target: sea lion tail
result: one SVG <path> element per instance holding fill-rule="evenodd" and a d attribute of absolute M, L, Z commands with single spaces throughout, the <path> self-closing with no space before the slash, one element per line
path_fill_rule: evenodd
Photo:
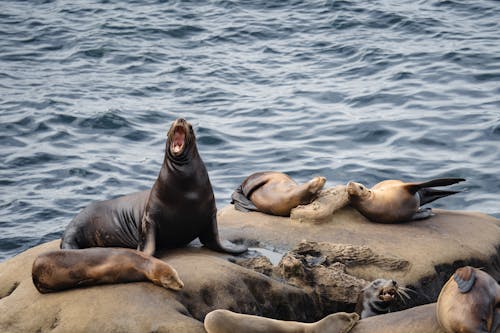
<path fill-rule="evenodd" d="M 440 198 L 444 197 L 458 193 L 462 192 L 460 191 L 443 190 L 439 190 L 428 188 L 424 188 L 420 190 L 419 189 L 418 193 L 420 197 L 420 204 L 421 206 L 434 201 Z"/>
<path fill-rule="evenodd" d="M 240 186 L 232 193 L 231 200 L 232 198 L 231 203 L 234 204 L 236 210 L 243 211 L 243 212 L 256 211 L 258 210 L 256 206 L 252 203 L 252 201 L 245 196 L 243 192 L 242 186 Z"/>

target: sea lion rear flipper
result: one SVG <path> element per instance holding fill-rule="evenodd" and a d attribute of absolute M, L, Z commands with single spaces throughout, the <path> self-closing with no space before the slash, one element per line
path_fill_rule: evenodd
<path fill-rule="evenodd" d="M 411 220 L 420 220 L 428 218 L 434 215 L 431 208 L 421 208 L 413 215 Z"/>
<path fill-rule="evenodd" d="M 425 188 L 447 186 L 455 184 L 466 180 L 463 178 L 437 178 L 439 179 L 434 179 L 429 181 L 414 183 L 416 182 L 406 184 L 407 189 L 412 193 L 415 193 L 421 189 Z"/>
<path fill-rule="evenodd" d="M 420 198 L 420 204 L 421 206 L 434 201 L 440 198 L 459 193 L 462 191 L 457 191 L 439 190 L 428 188 L 423 188 L 419 190 L 418 189 L 418 193 Z"/>
<path fill-rule="evenodd" d="M 234 244 L 228 241 L 224 241 L 224 246 L 219 237 L 218 231 L 216 214 L 214 214 L 211 221 L 209 225 L 199 236 L 201 243 L 210 249 L 215 251 L 228 253 L 233 254 L 240 254 L 247 251 L 249 249 L 244 245 L 240 245 Z"/>
<path fill-rule="evenodd" d="M 234 204 L 235 208 L 236 209 L 240 211 L 246 212 L 253 211 L 258 211 L 257 207 L 253 204 L 251 200 L 249 199 L 243 194 L 242 187 L 240 186 L 232 193 L 231 200 L 232 198 L 231 203 Z"/>

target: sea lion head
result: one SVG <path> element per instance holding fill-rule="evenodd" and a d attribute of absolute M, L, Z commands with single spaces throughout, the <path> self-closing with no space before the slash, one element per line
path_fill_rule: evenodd
<path fill-rule="evenodd" d="M 376 279 L 364 290 L 371 293 L 372 297 L 376 298 L 380 301 L 387 303 L 391 303 L 395 300 L 398 288 L 397 282 L 393 280 Z"/>
<path fill-rule="evenodd" d="M 182 118 L 177 118 L 172 124 L 167 134 L 167 145 L 166 149 L 169 156 L 175 159 L 187 155 L 193 146 L 195 146 L 196 140 L 192 126 L 189 122 Z"/>
<path fill-rule="evenodd" d="M 388 312 L 398 296 L 404 301 L 404 297 L 408 299 L 411 297 L 407 294 L 408 288 L 400 287 L 395 280 L 377 279 L 367 285 L 361 292 L 358 302 L 357 308 L 362 318 L 383 314 Z"/>
<path fill-rule="evenodd" d="M 371 190 L 366 187 L 362 184 L 355 182 L 352 181 L 347 184 L 347 191 L 350 197 L 357 197 L 362 199 L 370 196 Z"/>

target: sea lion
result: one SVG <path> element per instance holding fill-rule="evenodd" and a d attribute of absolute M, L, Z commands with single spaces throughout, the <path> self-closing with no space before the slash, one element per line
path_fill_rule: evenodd
<path fill-rule="evenodd" d="M 356 306 L 355 311 L 360 315 L 361 319 L 373 316 L 384 314 L 389 312 L 391 307 L 396 300 L 396 296 L 399 296 L 402 300 L 404 296 L 409 299 L 409 295 L 406 293 L 407 289 L 398 285 L 398 284 L 395 280 L 377 279 L 370 283 L 360 292 Z"/>
<path fill-rule="evenodd" d="M 487 273 L 475 268 L 469 266 L 465 266 L 456 270 L 453 276 L 447 282 L 442 289 L 438 298 L 436 309 L 436 313 L 439 324 L 446 332 L 477 333 L 492 333 L 500 331 L 500 285 Z"/>
<path fill-rule="evenodd" d="M 33 263 L 32 272 L 33 283 L 40 293 L 47 293 L 77 287 L 101 284 L 114 283 L 135 282 L 148 280 L 157 285 L 174 290 L 180 290 L 184 285 L 177 274 L 176 270 L 163 261 L 135 250 L 122 248 L 89 248 L 85 249 L 49 251 L 37 257 Z"/>
<path fill-rule="evenodd" d="M 219 309 L 211 312 L 205 317 L 204 326 L 208 333 L 289 333 L 293 332 L 300 333 L 344 333 L 349 332 L 359 319 L 359 316 L 355 313 L 349 313 L 341 312 L 330 315 L 315 323 L 305 323 L 293 321 L 286 321 L 273 319 L 252 315 L 242 314 L 236 313 L 226 310 Z"/>
<path fill-rule="evenodd" d="M 247 177 L 237 189 L 232 193 L 232 202 L 237 210 L 244 211 L 258 211 L 269 214 L 281 216 L 289 216 L 291 210 L 299 205 L 308 204 L 317 197 L 318 193 L 323 187 L 326 181 L 326 177 L 315 177 L 305 184 L 299 185 L 291 178 L 286 174 L 279 172 L 258 172 Z"/>
<path fill-rule="evenodd" d="M 184 246 L 198 237 L 203 244 L 213 250 L 237 254 L 247 251 L 246 247 L 232 244 L 222 245 L 218 235 L 215 198 L 206 168 L 198 152 L 195 135 L 192 127 L 186 120 L 179 118 L 173 122 L 168 132 L 164 160 L 158 176 L 151 190 L 144 191 L 120 197 L 110 200 L 92 203 L 81 211 L 69 224 L 63 234 L 61 245 L 61 249 L 76 249 L 92 247 L 115 247 L 134 248 L 153 255 L 157 249 L 164 249 Z"/>
<path fill-rule="evenodd" d="M 446 186 L 454 184 L 466 180 L 462 178 L 443 178 L 423 182 L 405 183 L 399 180 L 386 180 L 377 184 L 370 189 L 359 183 L 351 182 L 347 183 L 347 191 L 350 197 L 350 204 L 369 220 L 380 223 L 398 223 L 413 220 L 423 219 L 432 216 L 432 212 L 431 208 L 422 209 L 420 207 L 437 199 L 460 192 L 461 191 L 449 191 L 432 189 L 431 187 Z"/>

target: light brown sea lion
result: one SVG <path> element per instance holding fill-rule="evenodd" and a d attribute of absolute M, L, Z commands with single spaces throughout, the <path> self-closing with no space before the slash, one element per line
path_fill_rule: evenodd
<path fill-rule="evenodd" d="M 299 185 L 289 176 L 280 172 L 259 172 L 248 176 L 236 190 L 232 193 L 232 202 L 237 210 L 244 211 L 258 211 L 269 214 L 281 216 L 289 216 L 291 210 L 299 205 L 308 204 L 317 197 L 318 193 L 323 187 L 326 181 L 326 177 L 315 177 L 305 184 Z"/>
<path fill-rule="evenodd" d="M 211 312 L 205 317 L 204 326 L 208 333 L 345 333 L 349 332 L 359 319 L 359 316 L 355 313 L 347 313 L 343 312 L 332 314 L 314 323 L 305 323 L 293 321 L 286 321 L 273 319 L 257 316 L 237 313 L 226 310 L 219 309 Z"/>
<path fill-rule="evenodd" d="M 389 312 L 398 295 L 402 299 L 404 297 L 409 298 L 409 296 L 406 292 L 406 288 L 399 286 L 395 280 L 377 279 L 368 284 L 361 292 L 359 295 L 355 310 L 359 314 L 362 319 L 373 316 L 384 314 Z"/>
<path fill-rule="evenodd" d="M 158 259 L 135 250 L 122 248 L 116 248 L 111 251 L 107 248 L 89 248 L 88 249 L 51 251 L 38 256 L 33 263 L 32 276 L 35 287 L 42 293 L 52 292 L 77 287 L 102 284 L 132 282 L 144 281 L 148 280 L 157 285 L 174 290 L 180 290 L 184 286 L 175 269 Z"/>
<path fill-rule="evenodd" d="M 473 267 L 467 266 L 456 270 L 455 274 L 449 279 L 442 289 L 438 298 L 436 309 L 437 318 L 439 323 L 444 330 L 450 333 L 454 332 L 467 333 L 489 333 L 500 332 L 500 285 L 487 273 Z"/>
<path fill-rule="evenodd" d="M 399 180 L 389 180 L 383 181 L 377 184 L 370 189 L 359 183 L 351 182 L 347 183 L 347 188 L 350 198 L 350 204 L 369 220 L 380 223 L 399 223 L 412 220 L 423 219 L 432 216 L 432 212 L 431 208 L 421 209 L 420 207 L 437 199 L 460 192 L 461 191 L 448 191 L 432 189 L 431 187 L 447 186 L 466 180 L 462 178 L 443 178 L 423 182 L 405 183 Z"/>

